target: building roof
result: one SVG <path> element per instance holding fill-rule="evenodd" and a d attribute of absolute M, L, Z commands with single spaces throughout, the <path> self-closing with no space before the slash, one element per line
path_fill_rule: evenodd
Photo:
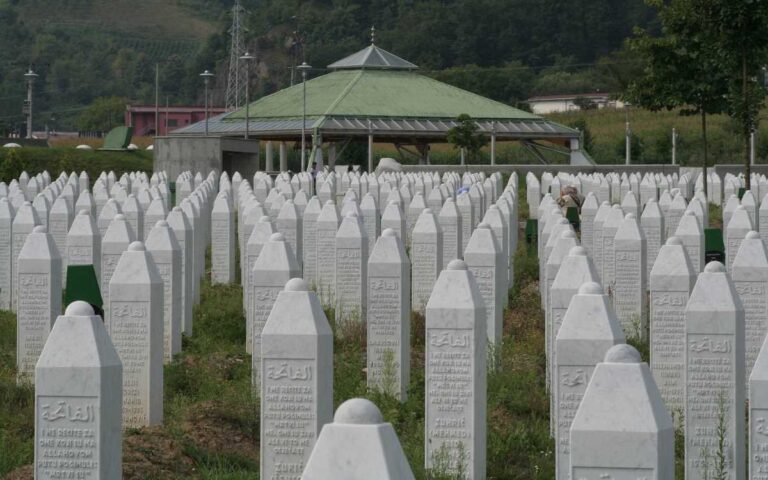
<path fill-rule="evenodd" d="M 205 106 L 174 106 L 172 105 L 167 107 L 161 104 L 158 108 L 158 112 L 189 113 L 205 112 Z M 126 111 L 134 113 L 155 113 L 155 105 L 126 105 Z M 219 107 L 209 106 L 209 113 L 221 113 L 227 110 L 223 107 Z"/>
<path fill-rule="evenodd" d="M 416 65 L 397 56 L 372 44 L 364 49 L 329 65 L 328 68 L 333 70 L 348 69 L 377 69 L 400 70 L 414 70 L 418 68 Z"/>
<path fill-rule="evenodd" d="M 598 99 L 608 99 L 613 95 L 610 93 L 581 93 L 579 94 L 559 94 L 535 96 L 529 98 L 527 102 L 559 101 L 566 100 L 573 100 L 577 98 Z"/>
<path fill-rule="evenodd" d="M 542 138 L 560 141 L 579 137 L 579 132 L 533 114 L 419 74 L 414 71 L 415 65 L 372 44 L 362 50 L 330 65 L 331 72 L 260 98 L 249 105 L 249 132 L 255 138 L 294 138 L 301 133 L 303 96 L 306 86 L 306 116 L 305 129 L 317 131 L 324 136 L 350 137 L 367 135 L 412 141 L 422 137 L 431 141 L 444 141 L 448 130 L 455 126 L 457 117 L 463 114 L 469 115 L 483 132 L 495 132 L 498 139 L 533 139 Z M 242 135 L 245 131 L 245 107 L 208 120 L 209 134 L 229 136 Z M 205 131 L 204 122 L 200 122 L 175 131 L 173 135 L 199 135 Z"/>

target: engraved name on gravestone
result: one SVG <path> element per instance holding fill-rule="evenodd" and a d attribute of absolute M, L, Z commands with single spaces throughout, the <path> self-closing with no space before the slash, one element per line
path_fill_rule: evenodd
<path fill-rule="evenodd" d="M 647 304 L 646 300 L 647 282 L 646 253 L 647 242 L 636 216 L 632 213 L 628 213 L 616 233 L 614 245 L 615 271 L 613 295 L 613 301 L 617 316 L 626 335 L 631 338 L 645 338 L 645 333 L 647 329 Z"/>
<path fill-rule="evenodd" d="M 686 347 L 685 330 L 685 309 L 697 275 L 680 240 L 676 237 L 670 237 L 661 248 L 651 271 L 650 282 L 650 364 L 652 372 L 668 410 L 675 419 L 677 425 L 681 424 L 684 407 L 684 352 Z"/>
<path fill-rule="evenodd" d="M 163 283 L 163 289 L 164 359 L 165 363 L 170 363 L 174 355 L 181 351 L 181 250 L 173 231 L 165 220 L 159 220 L 150 231 L 146 243 L 147 250 L 151 255 Z"/>
<path fill-rule="evenodd" d="M 745 423 L 743 412 L 745 398 L 744 351 L 744 310 L 738 295 L 724 266 L 719 262 L 714 261 L 707 264 L 703 272 L 699 276 L 690 296 L 686 309 L 685 332 L 686 336 L 685 361 L 685 410 L 684 414 L 686 479 L 691 480 L 705 480 L 712 471 L 715 453 L 720 442 L 724 442 L 725 470 L 726 478 L 745 478 L 744 433 Z M 718 425 L 723 425 L 725 431 L 723 439 L 718 434 Z"/>
<path fill-rule="evenodd" d="M 330 306 L 334 304 L 335 261 L 336 235 L 341 219 L 337 208 L 334 202 L 330 200 L 324 204 L 317 221 L 317 237 L 316 241 L 317 251 L 317 280 L 316 289 L 324 306 Z"/>
<path fill-rule="evenodd" d="M 106 322 L 107 329 L 123 364 L 123 427 L 140 427 L 161 424 L 163 420 L 163 323 L 162 319 L 163 299 L 163 284 L 154 262 L 141 241 L 132 243 L 123 254 L 115 269 L 110 284 L 108 303 L 109 315 Z"/>
<path fill-rule="evenodd" d="M 465 478 L 469 480 L 485 479 L 486 465 L 486 358 L 487 335 L 485 321 L 484 302 L 472 275 L 463 261 L 454 259 L 440 275 L 426 307 L 426 339 L 425 366 L 426 370 L 425 457 L 426 468 L 433 468 L 441 455 L 447 452 L 447 457 L 444 462 L 447 473 L 457 473 L 461 461 Z"/>
<path fill-rule="evenodd" d="M 411 248 L 412 266 L 412 308 L 418 312 L 423 312 L 425 306 L 431 295 L 435 282 L 443 268 L 442 261 L 442 232 L 431 209 L 424 209 L 416 222 L 413 231 Z"/>
<path fill-rule="evenodd" d="M 215 284 L 222 284 L 233 283 L 235 279 L 235 246 L 234 213 L 228 195 L 224 193 L 220 193 L 214 202 L 211 218 L 211 281 Z"/>
<path fill-rule="evenodd" d="M 385 229 L 376 243 L 368 261 L 367 352 L 367 386 L 389 393 L 401 401 L 405 401 L 410 377 L 410 319 L 411 315 L 410 262 L 402 241 L 393 229 Z"/>
<path fill-rule="evenodd" d="M 31 233 L 35 226 L 40 225 L 39 217 L 29 201 L 23 203 L 16 212 L 12 225 L 12 240 L 11 267 L 12 277 L 11 284 L 11 310 L 16 311 L 18 299 L 18 286 L 15 281 L 17 277 L 17 264 L 20 252 L 29 234 Z"/>
<path fill-rule="evenodd" d="M 366 285 L 367 277 L 368 242 L 362 222 L 357 213 L 351 212 L 344 217 L 336 235 L 335 266 L 335 292 L 336 298 L 335 309 L 336 321 L 342 323 L 352 321 L 365 322 L 365 315 L 367 291 Z"/>
<path fill-rule="evenodd" d="M 641 217 L 640 221 L 646 241 L 647 261 L 646 260 L 647 276 L 649 277 L 659 251 L 665 240 L 664 235 L 664 218 L 659 207 L 658 202 L 654 199 L 650 199 L 646 204 Z"/>
<path fill-rule="evenodd" d="M 262 332 L 261 355 L 261 437 L 260 478 L 299 478 L 323 426 L 331 420 L 333 405 L 333 334 L 316 294 L 310 291 L 306 282 L 298 277 L 287 282 L 284 290 L 279 293 Z"/>
<path fill-rule="evenodd" d="M 122 478 L 122 443 L 121 430 L 122 380 L 123 366 L 100 318 L 87 303 L 78 301 L 69 305 L 64 315 L 58 317 L 37 363 L 35 379 L 35 408 L 34 479 L 51 479 L 74 478 L 88 480 Z"/>
<path fill-rule="evenodd" d="M 733 262 L 731 275 L 736 290 L 744 308 L 745 318 L 745 372 L 748 379 L 768 331 L 768 253 L 759 234 L 754 231 L 750 231 L 746 235 Z"/>
<path fill-rule="evenodd" d="M 501 303 L 503 277 L 506 273 L 506 263 L 503 258 L 501 248 L 489 225 L 482 221 L 472 234 L 464 253 L 464 259 L 470 272 L 473 274 L 480 293 L 484 301 L 488 342 L 493 345 L 500 345 L 502 338 L 502 317 L 503 309 Z"/>
<path fill-rule="evenodd" d="M 17 374 L 20 381 L 34 382 L 35 365 L 46 341 L 54 321 L 61 311 L 62 298 L 61 291 L 61 258 L 51 235 L 47 233 L 43 226 L 36 226 L 27 238 L 18 258 L 16 280 L 19 287 L 17 310 Z"/>
<path fill-rule="evenodd" d="M 555 400 L 554 417 L 556 452 L 556 478 L 560 480 L 568 480 L 570 476 L 570 427 L 596 365 L 602 361 L 608 349 L 625 341 L 624 336 L 609 300 L 598 282 L 585 282 L 579 288 L 577 293 L 573 295 L 568 308 L 564 313 L 561 326 L 558 330 L 555 343 L 556 361 L 552 395 Z"/>

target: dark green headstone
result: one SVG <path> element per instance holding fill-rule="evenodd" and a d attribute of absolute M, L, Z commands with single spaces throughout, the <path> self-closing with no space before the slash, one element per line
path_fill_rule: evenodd
<path fill-rule="evenodd" d="M 738 193 L 738 197 L 740 201 L 742 199 L 744 194 L 745 194 L 746 190 L 745 188 L 739 188 Z"/>
<path fill-rule="evenodd" d="M 725 248 L 723 240 L 722 230 L 717 228 L 707 228 L 705 231 L 705 263 L 708 263 L 712 261 L 718 261 L 725 264 Z"/>
<path fill-rule="evenodd" d="M 98 314 L 103 316 L 103 301 L 100 290 L 99 283 L 96 277 L 95 271 L 93 265 L 73 265 L 67 267 L 67 277 L 65 297 L 64 301 L 65 306 L 75 301 L 84 301 L 90 304 Z"/>
<path fill-rule="evenodd" d="M 527 243 L 529 250 L 533 245 L 534 247 L 537 245 L 538 227 L 538 221 L 535 219 L 528 219 L 526 223 L 525 232 L 526 243 Z"/>
<path fill-rule="evenodd" d="M 576 231 L 579 231 L 580 227 L 580 218 L 579 213 L 577 207 L 568 207 L 566 211 L 566 218 Z"/>
<path fill-rule="evenodd" d="M 132 127 L 120 126 L 112 129 L 105 137 L 103 146 L 101 150 L 126 150 L 132 138 L 133 129 Z"/>

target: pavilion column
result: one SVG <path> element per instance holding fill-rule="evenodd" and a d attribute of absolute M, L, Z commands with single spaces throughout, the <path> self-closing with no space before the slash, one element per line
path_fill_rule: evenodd
<path fill-rule="evenodd" d="M 313 160 L 317 163 L 316 167 L 318 171 L 323 169 L 324 161 L 322 146 L 322 137 L 319 133 L 313 134 L 313 143 L 315 151 L 316 152 Z M 308 170 L 311 170 L 311 165 L 308 165 Z"/>
<path fill-rule="evenodd" d="M 463 167 L 464 166 L 466 165 L 466 161 L 465 154 L 466 156 L 466 151 L 464 147 L 463 146 L 460 150 L 460 163 Z"/>
<path fill-rule="evenodd" d="M 273 163 L 274 157 L 273 146 L 271 141 L 267 141 L 265 147 L 265 170 L 268 172 L 274 171 L 274 161 Z"/>
<path fill-rule="evenodd" d="M 288 170 L 288 163 L 287 146 L 285 141 L 281 141 L 279 149 L 279 160 L 280 172 L 284 172 Z"/>
<path fill-rule="evenodd" d="M 329 168 L 331 171 L 335 170 L 336 162 L 337 151 L 336 148 L 336 142 L 331 142 L 329 145 L 328 159 L 329 161 Z"/>
<path fill-rule="evenodd" d="M 374 171 L 373 162 L 373 134 L 369 132 L 368 139 L 368 171 L 369 173 Z"/>

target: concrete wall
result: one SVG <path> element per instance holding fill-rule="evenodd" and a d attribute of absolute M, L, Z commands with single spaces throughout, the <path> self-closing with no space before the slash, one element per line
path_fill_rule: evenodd
<path fill-rule="evenodd" d="M 166 170 L 170 181 L 174 181 L 181 172 L 188 170 L 194 172 L 200 171 L 206 173 L 212 170 L 222 171 L 226 162 L 230 175 L 237 169 L 246 179 L 246 175 L 252 176 L 258 169 L 259 149 L 259 142 L 255 140 L 234 139 L 208 136 L 204 137 L 156 137 L 154 144 L 154 170 Z"/>
<path fill-rule="evenodd" d="M 497 171 L 504 173 L 510 173 L 517 171 L 519 177 L 523 178 L 527 172 L 531 172 L 538 176 L 547 171 L 552 173 L 559 172 L 585 173 L 600 172 L 616 172 L 621 173 L 626 171 L 628 174 L 632 172 L 663 172 L 668 175 L 678 171 L 680 167 L 673 165 L 643 165 L 639 164 L 633 165 L 602 165 L 582 166 L 560 165 L 542 165 L 469 165 L 465 166 L 455 165 L 403 165 L 403 170 L 416 172 L 421 171 L 434 171 L 443 172 L 448 171 L 467 172 L 482 172 L 491 173 Z"/>

